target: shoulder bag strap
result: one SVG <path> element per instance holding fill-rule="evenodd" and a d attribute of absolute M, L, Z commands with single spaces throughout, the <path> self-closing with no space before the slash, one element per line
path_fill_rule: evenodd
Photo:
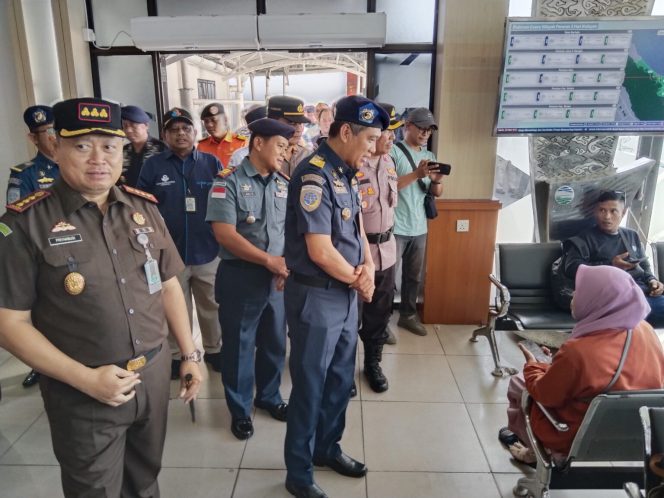
<path fill-rule="evenodd" d="M 417 167 L 415 164 L 411 154 L 410 153 L 402 142 L 399 142 L 395 144 L 404 154 L 408 160 L 410 164 L 413 171 L 417 171 Z M 428 193 L 428 189 L 425 184 L 422 180 L 418 178 L 417 182 L 424 193 Z"/>
<path fill-rule="evenodd" d="M 631 345 L 631 341 L 633 332 L 632 329 L 628 329 L 622 353 L 616 370 L 611 380 L 607 386 L 599 394 L 604 394 L 608 393 L 617 381 L 620 376 L 622 370 L 629 350 Z M 579 400 L 585 402 L 589 403 L 592 401 L 593 397 L 589 398 L 579 398 Z"/>
<path fill-rule="evenodd" d="M 636 255 L 632 249 L 631 245 L 629 243 L 625 234 L 625 231 L 620 228 L 619 229 L 618 231 L 626 250 L 628 253 L 630 257 L 636 258 Z"/>

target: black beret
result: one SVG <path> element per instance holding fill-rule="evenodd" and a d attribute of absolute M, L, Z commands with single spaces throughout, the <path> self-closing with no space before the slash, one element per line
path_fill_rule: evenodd
<path fill-rule="evenodd" d="M 190 113 L 186 109 L 175 107 L 167 111 L 163 116 L 163 129 L 167 129 L 170 125 L 176 122 L 185 122 L 193 126 L 193 120 Z"/>
<path fill-rule="evenodd" d="M 218 103 L 211 103 L 204 107 L 201 113 L 201 119 L 218 115 L 226 114 L 223 105 Z"/>
<path fill-rule="evenodd" d="M 274 96 L 269 99 L 268 104 L 267 117 L 274 119 L 284 118 L 292 122 L 309 124 L 310 120 L 304 116 L 304 102 L 300 99 L 288 96 Z"/>
<path fill-rule="evenodd" d="M 24 112 L 23 117 L 25 123 L 31 131 L 32 130 L 40 126 L 50 124 L 54 122 L 53 109 L 48 106 L 37 105 L 28 107 Z"/>
<path fill-rule="evenodd" d="M 54 118 L 54 129 L 64 138 L 91 134 L 99 134 L 126 137 L 121 125 L 121 109 L 118 104 L 97 98 L 78 98 L 61 101 L 55 104 L 53 108 Z"/>
<path fill-rule="evenodd" d="M 252 135 L 264 137 L 281 136 L 287 139 L 291 138 L 295 132 L 294 127 L 270 118 L 261 118 L 249 123 L 248 127 L 252 133 Z"/>
<path fill-rule="evenodd" d="M 122 119 L 136 123 L 141 123 L 146 124 L 151 121 L 151 116 L 141 108 L 137 106 L 131 105 L 126 106 L 122 107 L 121 112 L 121 117 Z"/>
<path fill-rule="evenodd" d="M 379 128 L 383 130 L 387 129 L 390 124 L 390 117 L 384 109 L 371 100 L 359 95 L 355 95 L 342 98 L 336 102 L 334 120 L 357 124 L 367 127 Z"/>
<path fill-rule="evenodd" d="M 251 109 L 246 113 L 245 118 L 246 123 L 249 124 L 254 121 L 258 119 L 265 118 L 267 117 L 267 106 L 258 106 Z"/>

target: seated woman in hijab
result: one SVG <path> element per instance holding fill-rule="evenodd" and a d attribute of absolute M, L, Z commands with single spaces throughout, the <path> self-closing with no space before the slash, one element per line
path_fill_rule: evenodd
<path fill-rule="evenodd" d="M 577 322 L 570 337 L 553 357 L 551 363 L 537 362 L 532 353 L 519 344 L 526 360 L 522 376 L 513 376 L 508 389 L 508 426 L 500 430 L 499 439 L 517 460 L 530 464 L 535 462 L 534 453 L 527 445 L 528 438 L 520 405 L 522 392 L 525 388 L 533 398 L 551 411 L 555 419 L 569 425 L 569 432 L 558 432 L 534 402 L 530 414 L 533 432 L 541 443 L 553 453 L 567 454 L 593 397 L 606 391 L 618 367 L 624 348 L 628 330 L 632 330 L 632 338 L 622 370 L 610 390 L 617 391 L 663 388 L 664 382 L 664 352 L 657 336 L 651 326 L 644 320 L 651 310 L 642 291 L 627 272 L 611 266 L 579 266 L 576 278 L 576 289 L 572 303 L 572 313 Z"/>

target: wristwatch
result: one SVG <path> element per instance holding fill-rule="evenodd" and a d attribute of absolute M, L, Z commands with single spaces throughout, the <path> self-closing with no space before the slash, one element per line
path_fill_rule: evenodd
<path fill-rule="evenodd" d="M 181 361 L 189 361 L 197 363 L 200 363 L 202 359 L 202 355 L 201 351 L 196 349 L 191 353 L 186 355 L 182 355 L 181 357 Z"/>

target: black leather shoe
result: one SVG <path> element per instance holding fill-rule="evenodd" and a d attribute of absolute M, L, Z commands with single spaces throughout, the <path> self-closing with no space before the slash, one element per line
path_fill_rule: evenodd
<path fill-rule="evenodd" d="M 286 481 L 285 487 L 289 493 L 297 498 L 328 498 L 328 496 L 316 483 L 306 486 L 299 486 L 290 482 Z"/>
<path fill-rule="evenodd" d="M 31 370 L 29 374 L 25 377 L 22 383 L 22 384 L 24 388 L 28 388 L 33 386 L 38 383 L 40 376 L 40 374 L 34 370 Z"/>
<path fill-rule="evenodd" d="M 172 360 L 171 363 L 171 380 L 176 380 L 180 378 L 180 371 L 181 361 L 179 360 Z"/>
<path fill-rule="evenodd" d="M 357 396 L 357 387 L 355 381 L 353 381 L 353 384 L 350 391 L 350 398 L 353 398 Z"/>
<path fill-rule="evenodd" d="M 333 459 L 324 460 L 312 459 L 315 466 L 326 466 L 338 473 L 345 476 L 359 478 L 367 474 L 367 468 L 363 463 L 356 460 L 341 452 L 337 457 Z"/>
<path fill-rule="evenodd" d="M 251 437 L 254 433 L 254 428 L 251 420 L 247 418 L 245 419 L 235 419 L 232 421 L 231 430 L 235 437 L 240 440 L 245 440 Z"/>
<path fill-rule="evenodd" d="M 254 402 L 255 406 L 258 408 L 266 410 L 273 418 L 279 421 L 283 422 L 287 422 L 287 415 L 288 407 L 287 403 L 283 402 L 276 404 L 277 405 L 258 402 Z"/>
<path fill-rule="evenodd" d="M 204 361 L 209 364 L 215 372 L 221 372 L 221 352 L 215 353 L 205 353 L 204 357 Z"/>
<path fill-rule="evenodd" d="M 374 363 L 369 365 L 365 364 L 363 372 L 368 382 L 370 387 L 373 391 L 377 393 L 381 393 L 387 391 L 389 386 L 388 381 L 381 368 L 378 363 Z"/>

